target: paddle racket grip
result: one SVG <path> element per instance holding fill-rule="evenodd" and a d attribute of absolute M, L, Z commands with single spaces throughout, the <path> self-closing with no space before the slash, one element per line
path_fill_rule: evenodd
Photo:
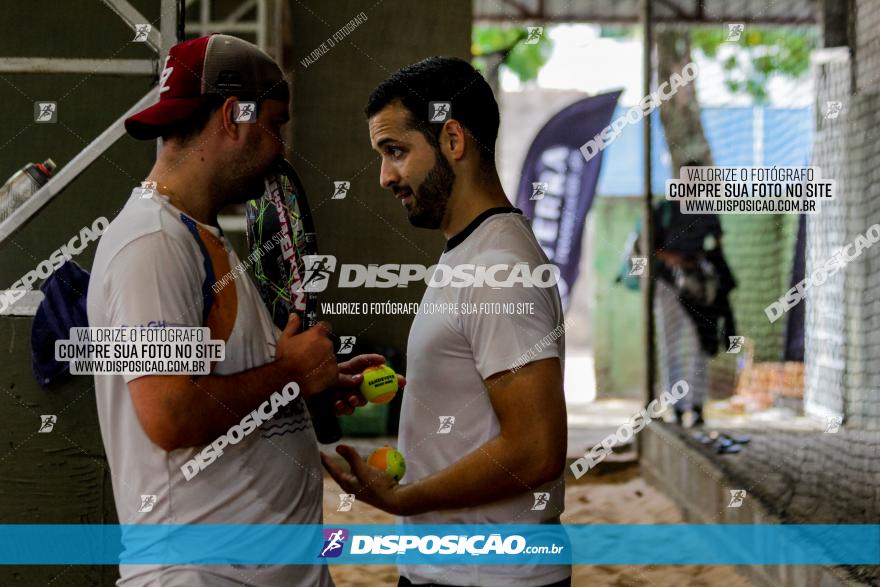
<path fill-rule="evenodd" d="M 334 395 L 331 388 L 307 400 L 307 404 L 311 415 L 313 426 L 318 442 L 322 444 L 331 444 L 340 440 L 342 436 L 342 431 L 337 417 L 335 413 L 334 400 Z"/>
<path fill-rule="evenodd" d="M 342 436 L 342 430 L 335 412 L 335 395 L 332 388 L 313 397 L 307 402 L 310 412 L 316 437 L 320 444 L 331 444 L 339 441 Z M 330 331 L 329 336 L 333 342 L 334 352 L 339 350 L 339 336 Z"/>

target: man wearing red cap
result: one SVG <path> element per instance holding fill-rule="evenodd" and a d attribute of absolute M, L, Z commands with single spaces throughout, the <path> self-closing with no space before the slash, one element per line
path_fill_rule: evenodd
<path fill-rule="evenodd" d="M 217 288 L 218 280 L 240 262 L 217 223 L 220 208 L 260 196 L 266 172 L 282 154 L 281 126 L 288 121 L 288 85 L 278 65 L 256 46 L 231 36 L 216 34 L 181 43 L 171 49 L 160 79 L 159 102 L 126 120 L 126 130 L 137 139 L 163 138 L 163 147 L 143 189 L 138 187 L 106 231 L 97 250 L 88 295 L 88 318 L 92 327 L 210 327 L 211 338 L 225 341 L 225 360 L 215 363 L 209 375 L 96 375 L 96 395 L 103 440 L 111 471 L 120 524 L 322 524 L 322 479 L 318 448 L 304 399 L 331 386 L 356 387 L 360 382 L 359 372 L 370 363 L 367 355 L 337 366 L 325 323 L 298 335 L 300 320 L 294 316 L 282 334 L 275 328 L 251 280 L 244 276 Z M 235 565 L 186 566 L 121 564 L 121 585 L 203 586 L 332 586 L 327 566 Z M 258 411 L 292 381 L 298 385 L 300 394 L 242 436 L 243 420 Z M 231 439 L 237 437 L 209 460 L 204 452 L 220 437 Z M 351 394 L 343 411 L 348 413 L 363 399 Z"/>

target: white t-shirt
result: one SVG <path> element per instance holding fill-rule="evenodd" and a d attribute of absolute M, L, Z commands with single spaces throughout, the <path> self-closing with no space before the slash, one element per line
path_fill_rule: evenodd
<path fill-rule="evenodd" d="M 492 375 L 535 360 L 557 357 L 564 362 L 564 335 L 546 345 L 540 342 L 564 322 L 557 286 L 544 288 L 519 285 L 507 288 L 477 287 L 428 287 L 422 301 L 424 309 L 432 304 L 467 304 L 472 313 L 459 306 L 459 312 L 418 313 L 412 325 L 407 347 L 407 386 L 403 396 L 398 443 L 408 465 L 402 483 L 414 482 L 446 468 L 499 434 L 500 426 L 483 381 Z M 477 220 L 450 241 L 437 264 L 452 266 L 469 263 L 479 266 L 528 264 L 531 269 L 550 263 L 535 238 L 528 221 L 520 213 L 496 212 Z M 397 519 L 403 524 L 557 524 L 564 507 L 564 475 L 556 479 L 537 489 L 501 501 L 462 510 L 432 512 Z M 563 580 L 572 573 L 569 565 L 399 565 L 400 573 L 414 583 L 431 583 L 499 587 L 544 585 Z M 483 303 L 518 304 L 533 303 L 534 313 L 501 314 L 478 311 Z M 546 509 L 533 510 L 535 492 L 550 493 Z M 438 433 L 443 417 L 455 416 L 450 432 Z M 503 282 L 510 272 L 500 271 L 495 277 Z"/>
<path fill-rule="evenodd" d="M 222 455 L 188 482 L 179 468 L 204 447 L 184 448 L 166 452 L 148 439 L 135 413 L 127 383 L 138 376 L 98 375 L 95 379 L 97 405 L 104 446 L 110 466 L 116 506 L 120 524 L 322 524 L 322 470 L 315 436 L 304 401 L 298 397 L 238 444 L 225 447 Z M 212 338 L 226 340 L 225 360 L 215 364 L 212 375 L 233 374 L 268 363 L 274 358 L 274 346 L 278 332 L 262 303 L 255 286 L 247 275 L 242 275 L 216 293 L 210 287 L 240 261 L 219 229 L 195 222 L 170 205 L 163 194 L 144 199 L 138 187 L 105 232 L 97 248 L 87 299 L 89 326 L 210 326 Z M 270 587 L 333 586 L 326 566 L 236 565 L 219 566 L 120 565 L 121 585 L 203 586 L 250 585 Z M 152 511 L 140 513 L 141 495 L 156 495 Z M 205 402 L 214 401 L 206 389 Z"/>

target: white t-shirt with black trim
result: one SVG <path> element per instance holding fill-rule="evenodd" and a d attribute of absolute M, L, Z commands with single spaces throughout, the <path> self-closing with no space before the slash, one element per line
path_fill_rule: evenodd
<path fill-rule="evenodd" d="M 564 370 L 563 311 L 556 286 L 545 287 L 456 287 L 450 286 L 428 287 L 422 300 L 422 308 L 444 304 L 459 304 L 459 312 L 417 313 L 408 338 L 406 373 L 407 387 L 403 395 L 398 444 L 406 459 L 407 471 L 402 483 L 415 482 L 448 467 L 499 434 L 500 427 L 483 380 L 493 375 L 536 360 L 558 357 Z M 493 209 L 478 217 L 470 226 L 451 239 L 437 264 L 454 267 L 462 263 L 480 266 L 528 264 L 531 270 L 550 263 L 539 245 L 526 218 L 511 209 Z M 543 486 L 501 501 L 462 510 L 433 512 L 397 519 L 402 524 L 556 524 L 564 507 L 564 475 Z M 428 583 L 490 587 L 532 587 L 561 581 L 571 574 L 570 565 L 399 565 L 400 573 L 415 584 Z M 523 311 L 510 314 L 480 311 L 481 304 L 514 304 L 514 308 Z M 534 509 L 536 492 L 550 494 L 544 509 Z M 495 277 L 503 282 L 510 274 L 499 270 Z M 532 314 L 516 304 L 534 304 Z M 450 430 L 440 426 L 454 416 Z M 553 329 L 562 335 L 551 341 Z"/>

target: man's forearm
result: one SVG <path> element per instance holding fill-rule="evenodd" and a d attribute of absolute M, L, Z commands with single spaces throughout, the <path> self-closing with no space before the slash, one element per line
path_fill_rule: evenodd
<path fill-rule="evenodd" d="M 166 385 L 162 385 L 161 411 L 151 415 L 158 420 L 151 423 L 159 438 L 153 438 L 163 449 L 167 450 L 208 444 L 218 437 L 269 398 L 273 392 L 280 391 L 290 380 L 274 362 L 231 375 L 181 376 L 161 376 L 167 379 Z M 148 423 L 142 422 L 146 430 Z"/>
<path fill-rule="evenodd" d="M 415 515 L 429 511 L 474 507 L 528 492 L 557 477 L 562 471 L 547 465 L 559 460 L 545 454 L 536 454 L 521 442 L 498 435 L 447 468 L 419 481 L 402 486 L 402 515 Z"/>

